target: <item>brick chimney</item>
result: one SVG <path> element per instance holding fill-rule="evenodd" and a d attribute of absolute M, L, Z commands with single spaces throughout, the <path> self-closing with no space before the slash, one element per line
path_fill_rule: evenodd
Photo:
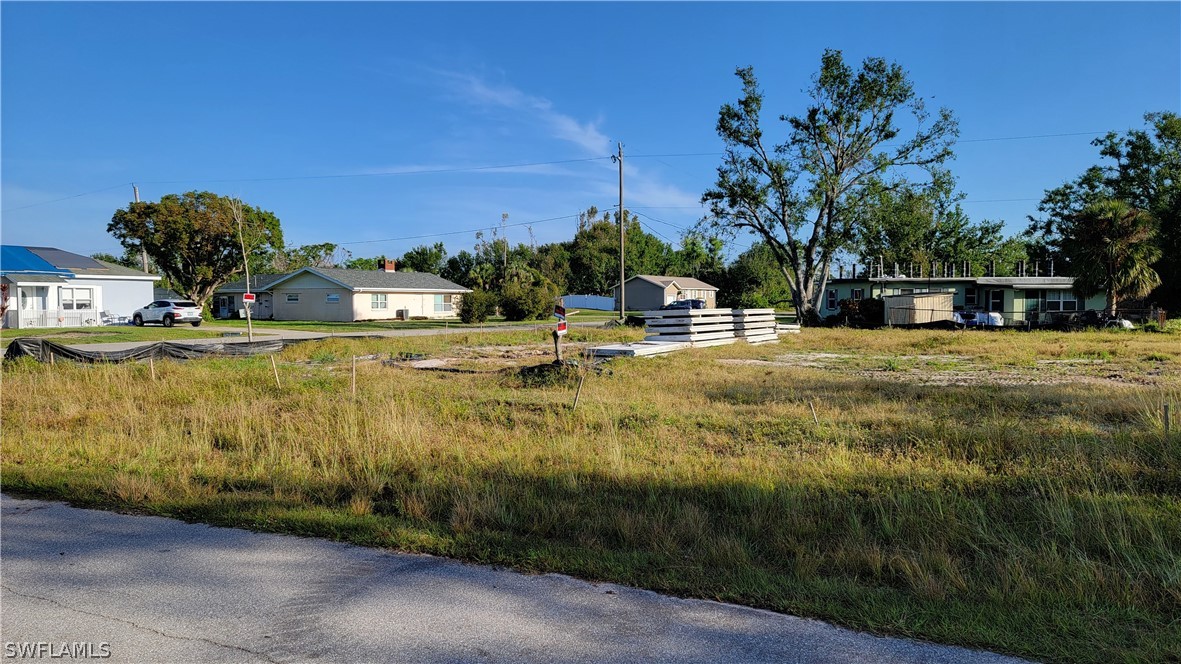
<path fill-rule="evenodd" d="M 396 262 L 395 260 L 382 257 L 379 261 L 378 270 L 385 272 L 396 272 Z"/>

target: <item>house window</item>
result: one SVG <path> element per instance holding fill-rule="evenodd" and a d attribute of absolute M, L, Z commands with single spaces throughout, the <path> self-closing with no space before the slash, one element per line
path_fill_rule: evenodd
<path fill-rule="evenodd" d="M 67 310 L 87 310 L 93 308 L 93 302 L 92 289 L 88 288 L 63 288 L 61 290 L 61 308 Z"/>
<path fill-rule="evenodd" d="M 863 299 L 864 295 L 864 289 L 859 288 L 857 289 L 852 289 L 851 294 L 852 292 L 852 300 L 857 301 Z"/>
<path fill-rule="evenodd" d="M 452 295 L 448 294 L 436 294 L 434 297 L 434 312 L 452 312 L 453 310 Z"/>
<path fill-rule="evenodd" d="M 286 293 L 286 302 L 291 303 L 298 303 L 300 300 L 300 293 Z"/>
<path fill-rule="evenodd" d="M 827 291 L 826 304 L 826 308 L 829 310 L 837 310 L 837 291 L 834 289 L 830 289 Z"/>
<path fill-rule="evenodd" d="M 970 287 L 965 290 L 965 306 L 974 307 L 978 305 L 978 290 L 974 287 Z"/>
<path fill-rule="evenodd" d="M 1054 290 L 1050 290 L 1046 292 L 1046 310 L 1052 312 L 1068 312 L 1081 310 L 1082 307 L 1076 297 L 1070 291 Z"/>
<path fill-rule="evenodd" d="M 371 295 L 371 309 L 376 310 L 383 310 L 388 309 L 388 295 L 383 293 L 375 293 Z"/>
<path fill-rule="evenodd" d="M 326 303 L 340 303 L 340 294 L 331 293 L 326 295 Z"/>

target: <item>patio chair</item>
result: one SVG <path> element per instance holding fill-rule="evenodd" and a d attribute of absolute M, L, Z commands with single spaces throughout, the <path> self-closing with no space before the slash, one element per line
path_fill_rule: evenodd
<path fill-rule="evenodd" d="M 100 314 L 100 324 L 105 326 L 108 325 L 127 324 L 128 320 L 127 316 L 116 316 L 108 311 L 102 311 Z"/>

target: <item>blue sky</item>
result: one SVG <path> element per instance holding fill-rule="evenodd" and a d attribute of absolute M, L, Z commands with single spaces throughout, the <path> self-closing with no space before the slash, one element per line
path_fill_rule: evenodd
<path fill-rule="evenodd" d="M 953 167 L 972 219 L 1004 220 L 1010 233 L 1023 229 L 1044 192 L 1077 175 L 1098 158 L 1089 133 L 1142 127 L 1145 111 L 1181 111 L 1181 3 L 6 3 L 0 4 L 0 238 L 7 244 L 49 245 L 87 254 L 101 251 L 122 253 L 105 229 L 114 211 L 130 202 L 135 181 L 143 200 L 203 188 L 273 211 L 282 221 L 288 244 L 337 242 L 358 256 L 397 255 L 418 244 L 443 241 L 451 253 L 474 245 L 472 229 L 508 224 L 530 224 L 537 243 L 569 239 L 577 213 L 591 205 L 610 209 L 617 201 L 617 168 L 608 160 L 620 140 L 626 153 L 625 204 L 643 216 L 647 229 L 672 241 L 704 214 L 699 197 L 712 184 L 722 144 L 713 131 L 719 107 L 738 98 L 737 66 L 753 65 L 766 94 L 764 128 L 773 141 L 783 140 L 777 116 L 799 113 L 825 48 L 841 49 L 849 62 L 880 56 L 906 67 L 919 94 L 932 106 L 948 106 L 961 121 Z M 530 241 L 526 225 L 508 227 L 512 243 Z M 747 247 L 750 237 L 738 237 L 732 248 Z"/>

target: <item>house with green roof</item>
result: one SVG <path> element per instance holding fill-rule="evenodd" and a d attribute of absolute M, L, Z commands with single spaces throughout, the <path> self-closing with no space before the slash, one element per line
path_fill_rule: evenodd
<path fill-rule="evenodd" d="M 252 276 L 250 289 L 256 296 L 256 303 L 251 314 L 261 319 L 327 321 L 404 320 L 414 318 L 452 318 L 458 315 L 460 298 L 471 290 L 431 273 L 413 272 L 398 272 L 391 269 L 366 270 L 308 267 L 291 273 L 280 275 L 263 275 L 257 282 Z M 214 314 L 224 317 L 236 316 L 242 307 L 242 295 L 246 292 L 244 280 L 226 285 L 214 292 Z"/>

